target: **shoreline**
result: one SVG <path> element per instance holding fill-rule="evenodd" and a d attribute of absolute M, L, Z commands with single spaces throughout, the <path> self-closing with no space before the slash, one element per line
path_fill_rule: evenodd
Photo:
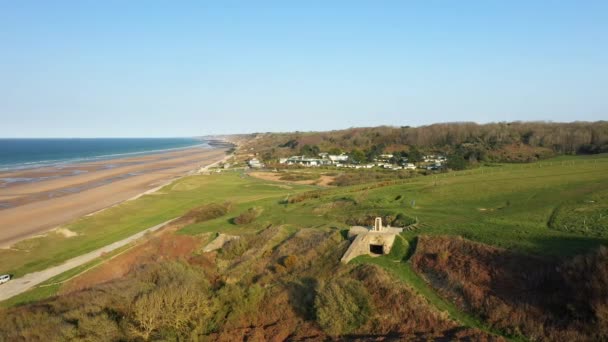
<path fill-rule="evenodd" d="M 71 157 L 72 158 L 42 160 L 0 165 L 0 175 L 7 173 L 13 173 L 30 171 L 42 168 L 55 168 L 58 170 L 75 165 L 92 163 L 141 157 L 152 155 L 181 151 L 189 149 L 200 148 L 214 149 L 215 148 L 229 148 L 235 145 L 231 142 L 223 139 L 211 137 L 191 137 L 192 141 L 198 142 L 196 143 L 184 146 L 127 152 L 121 153 L 104 154 L 93 156 Z"/>
<path fill-rule="evenodd" d="M 93 215 L 120 204 L 157 191 L 161 188 L 183 177 L 194 174 L 202 169 L 207 169 L 231 157 L 227 153 L 229 142 L 224 145 L 206 148 L 197 148 L 128 158 L 114 159 L 88 164 L 92 171 L 61 177 L 52 177 L 38 182 L 28 183 L 14 183 L 9 186 L 0 187 L 0 203 L 15 203 L 15 206 L 0 208 L 0 248 L 9 249 L 19 242 L 26 239 L 47 234 L 51 231 L 79 218 Z M 102 167 L 107 163 L 122 164 L 112 168 Z M 37 171 L 45 172 L 52 171 L 47 168 L 42 168 Z M 74 164 L 74 167 L 81 167 L 85 164 Z M 56 197 L 51 195 L 58 192 L 62 194 Z M 73 192 L 69 192 L 70 189 L 77 189 Z M 81 192 L 79 186 L 83 187 Z"/>

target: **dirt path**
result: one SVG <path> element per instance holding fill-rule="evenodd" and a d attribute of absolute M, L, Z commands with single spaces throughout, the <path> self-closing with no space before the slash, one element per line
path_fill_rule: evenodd
<path fill-rule="evenodd" d="M 174 220 L 173 219 L 163 223 L 153 226 L 122 240 L 113 243 L 93 251 L 71 259 L 58 266 L 51 267 L 42 271 L 30 273 L 20 278 L 14 279 L 0 286 L 0 301 L 6 300 L 12 297 L 22 293 L 47 280 L 69 270 L 87 263 L 105 254 L 115 250 L 139 239 L 149 232 L 155 231 L 165 226 Z"/>

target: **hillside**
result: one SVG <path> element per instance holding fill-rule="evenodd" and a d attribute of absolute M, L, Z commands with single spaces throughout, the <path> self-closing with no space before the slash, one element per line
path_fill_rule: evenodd
<path fill-rule="evenodd" d="M 448 123 L 417 127 L 388 127 L 353 128 L 342 130 L 323 132 L 268 133 L 255 134 L 255 139 L 244 145 L 243 153 L 256 153 L 265 160 L 271 160 L 292 155 L 308 154 L 312 151 L 356 153 L 357 150 L 367 156 L 388 153 L 402 152 L 406 154 L 418 150 L 425 153 L 438 152 L 455 155 L 470 162 L 529 162 L 563 154 L 591 154 L 608 152 L 608 121 L 594 122 L 553 123 L 545 122 L 519 122 L 480 124 L 470 123 Z"/>
<path fill-rule="evenodd" d="M 252 177 L 240 170 L 184 178 L 161 191 L 75 223 L 70 229 L 81 234 L 72 238 L 51 236 L 22 244 L 20 250 L 2 250 L 1 264 L 19 274 L 43 268 L 48 258 L 32 252 L 32 246 L 55 246 L 55 264 L 78 240 L 93 244 L 93 234 L 103 227 L 117 233 L 133 225 L 163 221 L 174 215 L 182 216 L 169 227 L 99 264 L 59 278 L 7 302 L 0 323 L 0 340 L 15 341 L 80 339 L 87 340 L 319 340 L 334 339 L 367 340 L 599 340 L 607 339 L 608 273 L 606 216 L 608 185 L 608 154 L 564 157 L 528 164 L 494 164 L 470 170 L 410 178 L 373 181 L 351 186 L 331 187 L 298 184 L 300 177 L 279 181 Z M 339 260 L 349 244 L 345 232 L 351 224 L 366 224 L 374 216 L 415 225 L 400 234 L 390 254 L 377 257 L 361 256 L 344 265 Z M 219 233 L 241 237 L 218 250 L 205 253 L 204 248 Z"/>

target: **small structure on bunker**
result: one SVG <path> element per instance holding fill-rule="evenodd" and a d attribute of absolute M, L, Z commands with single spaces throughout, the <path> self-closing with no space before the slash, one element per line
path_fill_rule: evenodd
<path fill-rule="evenodd" d="M 368 255 L 375 256 L 387 254 L 389 253 L 393 245 L 396 236 L 403 231 L 403 228 L 385 227 L 382 224 L 382 220 L 380 217 L 376 217 L 374 221 L 374 227 L 355 226 L 351 227 L 348 233 L 348 238 L 353 241 L 341 259 L 341 262 L 347 263 L 352 259 L 360 255 Z"/>

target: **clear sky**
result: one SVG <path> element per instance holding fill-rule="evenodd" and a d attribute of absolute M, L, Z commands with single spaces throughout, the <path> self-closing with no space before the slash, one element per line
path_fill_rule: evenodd
<path fill-rule="evenodd" d="M 400 125 L 416 126 L 435 122 L 537 120 L 566 121 L 608 119 L 608 1 L 405 1 L 214 1 L 48 1 L 0 1 L 0 137 L 92 137 L 187 136 L 223 133 L 337 129 L 355 126 Z"/>

